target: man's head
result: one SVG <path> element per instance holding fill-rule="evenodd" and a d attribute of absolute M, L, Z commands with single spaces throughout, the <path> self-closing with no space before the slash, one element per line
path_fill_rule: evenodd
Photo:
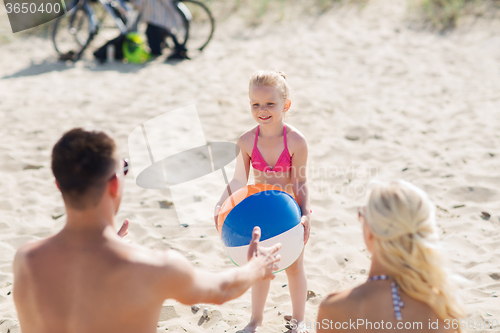
<path fill-rule="evenodd" d="M 116 145 L 113 139 L 104 132 L 96 130 L 88 130 L 80 128 L 75 128 L 65 133 L 55 145 L 52 152 L 52 170 L 66 205 L 73 209 L 82 210 L 97 206 L 101 200 L 110 180 L 117 183 L 111 188 L 115 188 L 116 196 L 119 196 L 118 185 L 117 180 L 114 176 L 117 169 L 121 167 L 117 160 L 116 151 Z"/>

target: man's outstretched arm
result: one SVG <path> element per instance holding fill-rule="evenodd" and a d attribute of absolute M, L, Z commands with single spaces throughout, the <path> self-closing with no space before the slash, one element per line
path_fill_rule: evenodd
<path fill-rule="evenodd" d="M 256 227 L 253 232 L 252 242 L 250 243 L 248 255 L 250 261 L 242 267 L 230 269 L 219 273 L 215 273 L 205 272 L 199 269 L 194 268 L 192 264 L 183 256 L 177 252 L 173 251 L 168 252 L 167 263 L 166 268 L 168 272 L 166 275 L 165 284 L 166 298 L 173 298 L 184 304 L 207 303 L 221 304 L 235 298 L 239 297 L 257 281 L 263 279 L 273 279 L 274 275 L 271 273 L 277 269 L 277 263 L 281 257 L 274 255 L 281 247 L 281 243 L 269 248 L 263 248 L 259 246 L 260 232 L 260 228 Z"/>

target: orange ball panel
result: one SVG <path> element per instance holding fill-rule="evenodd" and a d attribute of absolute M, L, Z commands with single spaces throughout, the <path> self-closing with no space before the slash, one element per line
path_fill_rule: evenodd
<path fill-rule="evenodd" d="M 284 191 L 280 187 L 268 184 L 256 184 L 254 185 L 248 185 L 234 192 L 231 196 L 227 198 L 221 207 L 220 212 L 218 218 L 218 226 L 219 236 L 221 236 L 222 227 L 227 216 L 235 206 L 248 197 L 252 195 L 264 191 L 273 190 Z"/>

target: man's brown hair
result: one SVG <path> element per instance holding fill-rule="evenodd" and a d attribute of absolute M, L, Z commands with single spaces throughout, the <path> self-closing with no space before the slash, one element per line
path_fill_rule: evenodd
<path fill-rule="evenodd" d="M 52 170 L 60 189 L 66 203 L 73 208 L 80 210 L 87 208 L 90 204 L 97 205 L 102 196 L 104 189 L 113 170 L 117 167 L 115 155 L 116 145 L 113 139 L 102 131 L 94 130 L 87 130 L 80 128 L 75 128 L 65 133 L 55 145 L 52 152 Z"/>

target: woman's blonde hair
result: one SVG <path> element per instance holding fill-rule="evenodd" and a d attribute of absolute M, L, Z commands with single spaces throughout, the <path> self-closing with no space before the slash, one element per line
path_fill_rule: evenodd
<path fill-rule="evenodd" d="M 465 314 L 461 306 L 454 297 L 454 289 L 449 280 L 447 272 L 443 267 L 443 260 L 436 246 L 437 236 L 434 206 L 424 191 L 405 181 L 398 181 L 385 184 L 378 184 L 372 190 L 366 210 L 366 222 L 374 235 L 374 246 L 377 257 L 404 292 L 411 297 L 427 304 L 431 307 L 440 319 L 456 319 L 463 318 Z"/>
<path fill-rule="evenodd" d="M 291 88 L 286 80 L 286 76 L 284 72 L 280 71 L 263 70 L 259 70 L 254 72 L 250 78 L 249 87 L 250 89 L 254 85 L 259 85 L 275 87 L 279 90 L 284 100 L 288 100 L 290 96 Z"/>

